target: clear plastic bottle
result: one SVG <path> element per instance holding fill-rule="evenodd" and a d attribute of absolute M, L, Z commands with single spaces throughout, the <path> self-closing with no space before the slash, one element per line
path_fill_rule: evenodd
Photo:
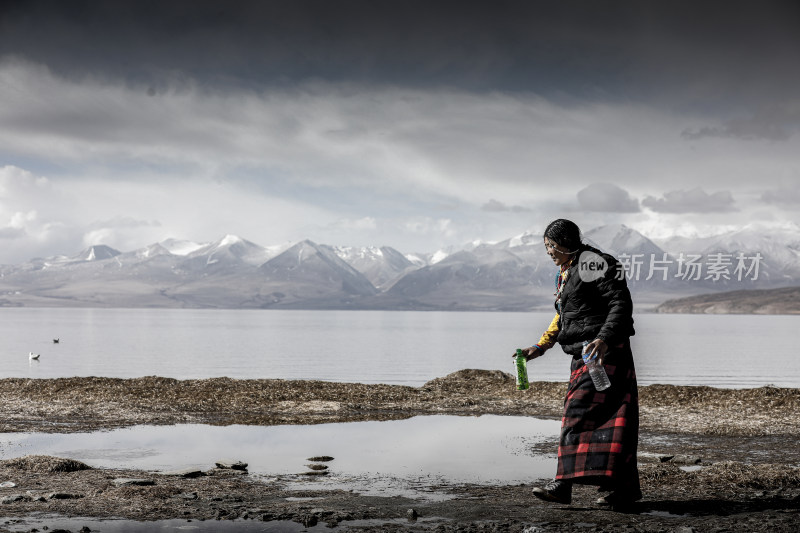
<path fill-rule="evenodd" d="M 516 385 L 518 390 L 525 390 L 529 388 L 529 384 L 527 372 L 527 359 L 522 353 L 522 349 L 517 349 L 515 358 L 516 374 Z"/>
<path fill-rule="evenodd" d="M 609 388 L 611 384 L 603 365 L 598 363 L 595 356 L 594 358 L 589 358 L 589 354 L 586 353 L 588 341 L 583 342 L 582 356 L 585 364 L 589 372 L 590 376 L 597 391 L 601 391 Z"/>

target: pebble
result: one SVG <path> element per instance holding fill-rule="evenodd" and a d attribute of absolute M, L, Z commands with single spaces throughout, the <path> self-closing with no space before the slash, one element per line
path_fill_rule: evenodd
<path fill-rule="evenodd" d="M 662 463 L 667 462 L 678 464 L 692 465 L 701 463 L 702 459 L 698 456 L 688 455 L 683 455 L 679 454 L 677 455 L 670 455 L 660 456 L 659 459 Z"/>
<path fill-rule="evenodd" d="M 159 474 L 165 476 L 170 476 L 188 478 L 193 478 L 203 476 L 204 474 L 202 470 L 195 468 L 187 468 L 171 471 L 160 472 Z"/>
<path fill-rule="evenodd" d="M 216 467 L 222 469 L 242 470 L 246 470 L 249 464 L 241 461 L 227 460 L 223 460 L 215 462 Z"/>
<path fill-rule="evenodd" d="M 315 462 L 328 462 L 334 460 L 334 457 L 330 456 L 315 456 L 307 459 L 308 461 Z"/>
<path fill-rule="evenodd" d="M 82 494 L 67 493 L 53 492 L 48 495 L 46 499 L 51 500 L 75 499 L 79 499 L 85 496 Z"/>
<path fill-rule="evenodd" d="M 22 494 L 17 494 L 6 496 L 0 499 L 0 504 L 9 504 L 14 503 L 19 501 L 28 500 L 30 499 L 30 497 Z"/>

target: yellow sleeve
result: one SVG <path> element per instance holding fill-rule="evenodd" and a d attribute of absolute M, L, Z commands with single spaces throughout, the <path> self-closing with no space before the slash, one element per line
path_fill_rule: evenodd
<path fill-rule="evenodd" d="M 550 348 L 555 344 L 559 329 L 558 323 L 560 318 L 557 312 L 551 323 L 547 329 L 542 335 L 536 345 L 543 352 Z"/>

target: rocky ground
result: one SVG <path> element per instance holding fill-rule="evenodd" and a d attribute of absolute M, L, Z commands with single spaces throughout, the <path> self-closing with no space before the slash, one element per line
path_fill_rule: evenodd
<path fill-rule="evenodd" d="M 69 458 L 33 456 L 0 460 L 0 480 L 14 480 L 14 485 L 0 488 L 0 531 L 56 530 L 43 517 L 82 517 L 68 522 L 71 531 L 113 531 L 118 519 L 127 519 L 125 531 L 161 529 L 159 520 L 180 519 L 183 526 L 206 530 L 357 531 L 661 532 L 797 532 L 800 515 L 799 389 L 765 388 L 741 390 L 653 385 L 640 388 L 641 413 L 640 466 L 645 499 L 628 513 L 597 508 L 593 502 L 599 495 L 593 487 L 577 487 L 570 506 L 541 503 L 530 492 L 539 479 L 524 485 L 433 485 L 425 488 L 431 498 L 369 496 L 348 490 L 298 490 L 298 484 L 282 477 L 265 479 L 249 474 L 238 465 L 223 465 L 203 471 L 160 473 L 92 468 Z M 566 384 L 535 382 L 529 391 L 516 392 L 511 375 L 500 372 L 465 370 L 430 382 L 421 387 L 351 384 L 308 381 L 211 379 L 182 381 L 153 377 L 135 379 L 73 378 L 44 380 L 0 379 L 0 431 L 81 432 L 144 424 L 304 424 L 342 421 L 399 419 L 424 414 L 478 415 L 489 414 L 559 418 Z M 540 444 L 542 453 L 554 453 L 556 442 Z"/>

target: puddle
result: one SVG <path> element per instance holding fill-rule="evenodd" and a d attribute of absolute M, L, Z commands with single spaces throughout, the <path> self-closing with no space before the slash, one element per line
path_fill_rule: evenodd
<path fill-rule="evenodd" d="M 666 511 L 652 510 L 654 511 L 649 511 L 641 513 L 642 515 L 646 515 L 665 518 L 684 518 L 690 516 L 686 514 L 677 514 Z"/>
<path fill-rule="evenodd" d="M 0 523 L 7 531 L 16 532 L 31 531 L 31 526 L 40 529 L 78 531 L 87 526 L 91 531 L 101 531 L 105 533 L 131 533 L 143 531 L 181 532 L 185 531 L 194 533 L 235 532 L 277 532 L 281 533 L 327 531 L 333 531 L 326 524 L 319 524 L 312 527 L 307 527 L 297 522 L 285 521 L 276 521 L 268 522 L 241 520 L 230 520 L 222 521 L 218 520 L 200 521 L 173 519 L 148 522 L 140 522 L 120 519 L 116 520 L 112 519 L 99 520 L 91 518 L 73 518 L 32 514 L 24 519 L 6 520 Z"/>
<path fill-rule="evenodd" d="M 302 426 L 210 426 L 206 425 L 142 426 L 102 432 L 69 434 L 21 433 L 0 434 L 0 460 L 35 454 L 77 459 L 94 467 L 164 471 L 188 468 L 210 469 L 220 459 L 247 461 L 250 475 L 286 482 L 288 490 L 353 490 L 365 495 L 402 496 L 418 499 L 439 500 L 450 498 L 447 493 L 433 489 L 438 484 L 485 483 L 511 484 L 552 477 L 557 466 L 554 454 L 543 456 L 535 451 L 543 442 L 555 440 L 560 428 L 560 421 L 531 418 L 487 415 L 475 417 L 441 415 L 416 417 L 400 421 L 343 423 Z M 270 532 L 331 531 L 324 523 L 309 528 L 291 521 L 194 521 L 177 519 L 147 522 L 147 531 L 195 531 L 200 532 L 253 531 Z M 30 531 L 32 527 L 78 531 L 84 528 L 111 533 L 141 531 L 142 523 L 137 521 L 63 517 L 33 514 L 23 519 L 0 522 L 0 526 L 11 532 Z M 309 457 L 330 455 L 328 475 L 321 477 L 298 475 L 308 471 Z M 347 526 L 371 526 L 371 521 L 355 520 Z M 393 523 L 395 527 L 414 525 L 404 518 Z M 289 501 L 312 501 L 316 498 L 289 496 Z"/>
<path fill-rule="evenodd" d="M 102 432 L 66 434 L 8 433 L 0 435 L 0 458 L 5 459 L 35 454 L 49 455 L 80 460 L 94 467 L 165 471 L 187 468 L 211 469 L 216 461 L 229 459 L 247 462 L 250 475 L 282 478 L 307 488 L 333 488 L 384 495 L 424 495 L 431 484 L 488 483 L 511 484 L 552 477 L 556 468 L 555 455 L 542 456 L 534 451 L 536 445 L 554 439 L 560 428 L 560 421 L 521 417 L 487 415 L 476 417 L 437 415 L 393 421 L 280 426 L 213 426 L 205 425 L 141 426 Z M 328 476 L 316 477 L 296 475 L 308 471 L 309 457 L 331 455 Z"/>
<path fill-rule="evenodd" d="M 322 522 L 313 526 L 305 526 L 297 522 L 289 521 L 273 521 L 267 522 L 248 520 L 212 520 L 206 521 L 171 519 L 148 522 L 140 522 L 120 519 L 100 520 L 89 518 L 72 518 L 49 515 L 39 515 L 35 513 L 24 519 L 13 519 L 0 522 L 5 531 L 19 533 L 31 531 L 31 526 L 40 529 L 78 531 L 87 526 L 91 531 L 101 531 L 105 533 L 131 533 L 145 531 L 208 533 L 223 532 L 270 532 L 281 533 L 335 531 L 341 527 L 332 528 Z M 409 527 L 421 524 L 447 523 L 447 519 L 432 517 L 410 521 L 406 518 L 373 520 L 354 520 L 346 522 L 348 528 L 358 528 L 382 526 L 393 526 L 397 528 Z"/>

